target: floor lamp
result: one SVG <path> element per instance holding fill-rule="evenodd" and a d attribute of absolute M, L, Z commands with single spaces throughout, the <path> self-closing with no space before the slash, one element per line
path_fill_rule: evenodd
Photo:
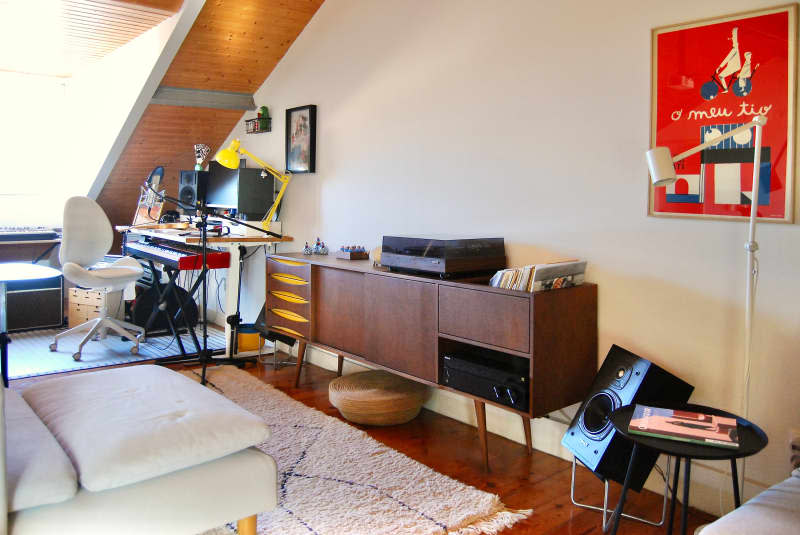
<path fill-rule="evenodd" d="M 744 344 L 745 368 L 743 409 L 745 418 L 749 417 L 749 395 L 750 371 L 755 292 L 758 273 L 758 262 L 756 256 L 758 245 L 755 239 L 755 233 L 757 217 L 762 139 L 762 130 L 768 120 L 765 116 L 756 116 L 748 123 L 707 141 L 672 158 L 669 147 L 657 147 L 648 151 L 646 155 L 650 175 L 654 187 L 664 186 L 674 183 L 677 178 L 674 163 L 682 160 L 707 148 L 718 144 L 724 140 L 755 128 L 752 190 L 748 240 L 744 247 L 747 252 L 747 281 L 745 299 L 745 339 Z M 743 491 L 745 478 L 743 465 L 741 485 Z"/>

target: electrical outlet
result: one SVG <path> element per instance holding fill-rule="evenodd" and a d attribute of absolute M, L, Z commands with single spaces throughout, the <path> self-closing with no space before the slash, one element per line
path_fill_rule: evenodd
<path fill-rule="evenodd" d="M 790 462 L 794 468 L 800 467 L 800 428 L 794 428 L 790 430 L 789 436 L 790 458 Z"/>

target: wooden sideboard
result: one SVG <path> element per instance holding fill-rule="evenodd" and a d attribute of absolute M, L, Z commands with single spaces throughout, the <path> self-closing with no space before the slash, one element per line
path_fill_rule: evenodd
<path fill-rule="evenodd" d="M 484 463 L 488 467 L 485 415 L 486 402 L 522 416 L 528 450 L 531 450 L 530 419 L 584 400 L 597 370 L 597 286 L 589 283 L 577 287 L 533 293 L 493 288 L 484 284 L 389 272 L 373 268 L 371 260 L 344 260 L 331 257 L 294 253 L 270 255 L 267 260 L 266 327 L 300 341 L 295 381 L 298 385 L 306 346 L 311 344 L 339 355 L 339 375 L 344 357 L 394 372 L 414 380 L 474 398 Z M 530 393 L 528 410 L 522 411 L 442 385 L 440 379 L 444 354 L 483 349 L 527 363 Z"/>

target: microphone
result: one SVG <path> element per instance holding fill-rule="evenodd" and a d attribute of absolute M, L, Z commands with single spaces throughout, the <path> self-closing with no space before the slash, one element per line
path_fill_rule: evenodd
<path fill-rule="evenodd" d="M 156 201 L 164 203 L 163 193 L 158 193 L 157 189 L 163 177 L 164 171 L 163 166 L 157 166 L 151 172 L 145 182 L 143 187 L 145 196 L 144 202 L 143 204 L 148 207 L 148 209 L 152 208 L 156 203 Z"/>

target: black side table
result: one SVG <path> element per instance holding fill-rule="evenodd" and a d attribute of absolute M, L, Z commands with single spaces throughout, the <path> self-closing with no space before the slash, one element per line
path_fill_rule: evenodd
<path fill-rule="evenodd" d="M 739 448 L 717 447 L 628 433 L 629 424 L 636 405 L 630 405 L 619 408 L 611 414 L 610 419 L 615 428 L 619 433 L 633 442 L 633 447 L 627 473 L 618 504 L 614 512 L 614 522 L 611 534 L 616 534 L 626 498 L 631 474 L 638 448 L 645 447 L 676 458 L 672 487 L 672 493 L 667 533 L 672 534 L 673 523 L 680 469 L 681 459 L 685 461 L 684 476 L 683 505 L 681 519 L 681 534 L 686 535 L 689 498 L 691 459 L 714 460 L 730 460 L 735 506 L 740 507 L 740 500 L 736 459 L 749 456 L 759 452 L 767 445 L 768 439 L 765 433 L 756 425 L 745 419 L 724 411 L 709 407 L 691 404 L 677 404 L 663 403 L 658 406 L 665 408 L 697 412 L 733 418 L 737 421 Z"/>

